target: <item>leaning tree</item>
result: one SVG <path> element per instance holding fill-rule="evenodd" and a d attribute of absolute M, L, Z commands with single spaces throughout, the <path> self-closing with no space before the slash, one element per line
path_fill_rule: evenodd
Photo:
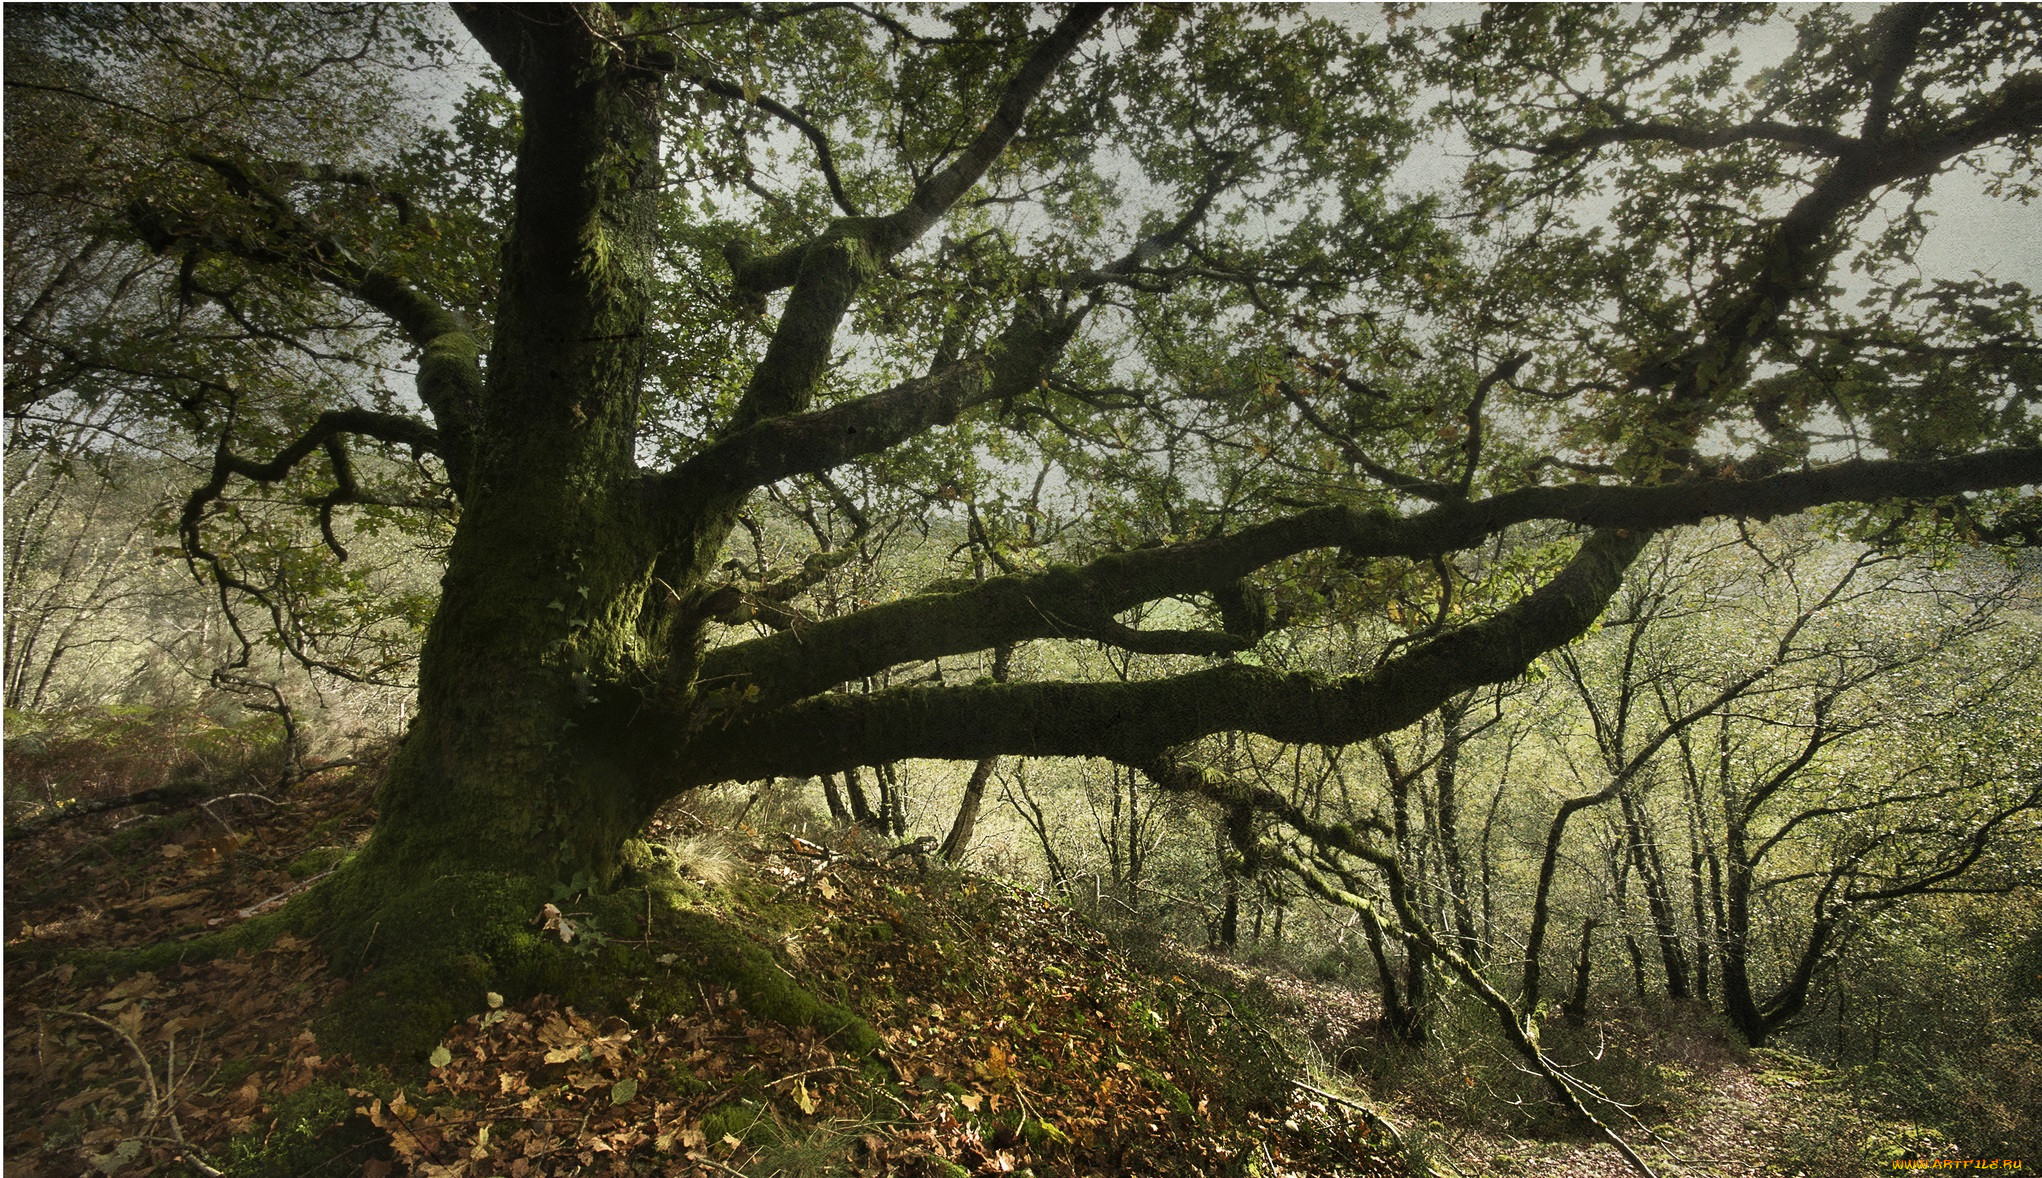
<path fill-rule="evenodd" d="M 573 961 L 530 922 L 558 886 L 612 894 L 630 880 L 630 839 L 661 804 L 704 785 L 929 758 L 1104 757 L 1362 856 L 1383 832 L 1317 824 L 1199 761 L 1200 739 L 1229 731 L 1336 746 L 1392 732 L 1588 631 L 1652 535 L 1713 517 L 1769 517 L 1838 504 L 1837 526 L 1893 540 L 1934 528 L 1976 540 L 2033 540 L 2038 364 L 2027 288 L 1912 266 L 1950 176 L 2028 216 L 2042 106 L 2034 7 L 1502 9 L 1472 20 L 1257 8 L 588 5 L 455 7 L 475 55 L 418 9 L 132 9 L 38 12 L 9 56 L 9 136 L 31 136 L 52 182 L 18 186 L 56 252 L 43 271 L 62 289 L 62 250 L 138 260 L 166 341 L 145 354 L 61 309 L 30 324 L 48 345 L 7 389 L 11 444 L 32 444 L 35 423 L 91 409 L 183 443 L 204 468 L 175 525 L 186 556 L 236 610 L 279 619 L 359 529 L 425 514 L 452 530 L 419 664 L 419 710 L 382 788 L 374 837 L 275 922 L 320 932 L 339 967 L 365 970 L 344 1022 L 417 1048 L 485 991 L 559 984 Z M 839 552 L 775 571 L 731 559 L 730 538 L 772 488 L 826 496 L 845 486 L 971 529 L 999 571 L 817 619 L 798 603 Z M 1031 641 L 1090 642 L 1174 658 L 1170 675 L 1122 682 L 952 680 L 852 695 L 841 684 Z M 1439 605 L 1377 655 L 1322 674 L 1273 672 L 1255 650 L 1282 629 L 1351 622 L 1411 597 L 1414 583 L 1435 586 Z M 1054 555 L 1026 542 L 1022 489 L 1037 475 L 1087 517 Z M 324 541 L 254 567 L 235 545 L 277 543 L 245 514 L 262 497 L 297 508 Z M 1508 531 L 1545 542 L 1471 593 L 1463 554 Z"/>

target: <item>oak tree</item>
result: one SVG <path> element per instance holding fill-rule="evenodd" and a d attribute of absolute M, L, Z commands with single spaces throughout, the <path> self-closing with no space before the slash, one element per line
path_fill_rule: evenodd
<path fill-rule="evenodd" d="M 1965 173 L 2024 215 L 2042 112 L 2036 9 L 1911 5 L 1869 10 L 1525 8 L 1426 20 L 1266 8 L 458 5 L 459 35 L 416 10 L 127 8 L 44 17 L 43 56 L 8 75 L 10 136 L 39 116 L 86 144 L 48 166 L 80 182 L 38 195 L 72 239 L 155 259 L 156 320 L 180 331 L 148 357 L 48 320 L 47 378 L 7 390 L 14 421 L 114 398 L 203 462 L 176 527 L 186 554 L 230 602 L 288 625 L 290 588 L 343 558 L 352 527 L 434 519 L 451 534 L 418 665 L 419 700 L 366 848 L 277 920 L 319 932 L 340 966 L 374 972 L 350 991 L 346 1024 L 414 1049 L 489 990 L 557 985 L 578 963 L 529 922 L 560 886 L 599 897 L 627 881 L 633 834 L 667 800 L 713 782 L 827 774 L 914 758 L 1099 757 L 1283 822 L 1282 800 L 1200 768 L 1198 742 L 1228 731 L 1339 746 L 1397 731 L 1473 689 L 1508 680 L 1592 626 L 1654 534 L 1704 520 L 1857 503 L 1863 535 L 1939 526 L 1978 540 L 2032 539 L 2041 471 L 2032 295 L 2020 283 L 1912 272 L 1945 176 Z M 798 608 L 831 552 L 777 571 L 732 562 L 731 539 L 770 490 L 822 496 L 833 483 L 978 530 L 998 569 L 820 619 Z M 1453 593 L 1456 556 L 1506 531 L 1544 528 L 1558 545 L 1526 585 L 1522 566 L 1363 661 L 1317 674 L 1272 671 L 1255 653 L 1272 635 L 1390 609 L 1413 580 Z M 1031 641 L 1095 643 L 1177 659 L 1172 675 L 1125 681 L 945 681 L 940 663 Z M 236 499 L 268 491 L 321 533 L 257 578 L 237 553 Z M 471 43 L 493 67 L 442 128 L 404 114 Z M 1029 542 L 1017 507 L 1037 470 L 1086 517 L 1055 549 Z M 761 979 L 752 999 L 795 1017 L 834 1017 Z M 925 663 L 919 685 L 845 694 L 838 686 Z M 1297 831 L 1358 854 L 1378 832 L 1306 825 Z M 1737 53 L 1769 34 L 1778 60 L 1754 70 Z M 708 961 L 736 951 L 690 924 Z"/>

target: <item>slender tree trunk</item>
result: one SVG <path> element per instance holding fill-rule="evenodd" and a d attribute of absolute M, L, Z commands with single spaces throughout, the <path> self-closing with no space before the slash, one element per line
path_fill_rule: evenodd
<path fill-rule="evenodd" d="M 968 781 L 950 830 L 940 850 L 947 862 L 956 863 L 962 859 L 973 836 L 982 805 L 985 787 L 998 769 L 999 757 L 986 757 L 977 762 Z M 989 678 L 996 683 L 1008 682 L 1015 645 L 1008 642 L 994 648 Z"/>
<path fill-rule="evenodd" d="M 1499 781 L 1484 820 L 1481 842 L 1481 905 L 1482 937 L 1485 951 L 1496 944 L 1494 908 L 1494 858 L 1492 837 L 1496 818 L 1504 793 L 1505 781 Z"/>
<path fill-rule="evenodd" d="M 844 772 L 844 782 L 853 819 L 860 825 L 877 828 L 880 824 L 878 818 L 869 803 L 856 766 L 847 768 Z"/>
<path fill-rule="evenodd" d="M 982 805 L 985 787 L 998 769 L 999 757 L 985 757 L 977 762 L 967 782 L 959 807 L 949 831 L 941 847 L 941 854 L 947 862 L 954 864 L 961 861 L 972 840 Z"/>
<path fill-rule="evenodd" d="M 1752 880 L 1743 825 L 1734 814 L 1726 824 L 1725 848 L 1727 860 L 1724 884 L 1724 917 L 1720 948 L 1725 1013 L 1751 1046 L 1763 1046 L 1770 1035 L 1751 986 L 1748 955 Z"/>
<path fill-rule="evenodd" d="M 1422 951 L 1414 942 L 1404 941 L 1404 980 L 1400 983 L 1397 969 L 1390 956 L 1388 945 L 1389 934 L 1374 911 L 1365 909 L 1358 912 L 1376 965 L 1381 999 L 1386 1023 L 1393 1036 L 1399 1041 L 1411 1045 L 1423 1044 L 1429 1035 L 1422 1016 L 1424 965 L 1418 958 Z M 1420 989 L 1414 995 L 1409 984 L 1415 979 Z"/>
<path fill-rule="evenodd" d="M 1482 940 L 1478 935 L 1469 896 L 1468 875 L 1460 843 L 1459 820 L 1458 775 L 1461 740 L 1460 726 L 1472 697 L 1463 697 L 1442 711 L 1442 746 L 1435 772 L 1437 800 L 1437 829 L 1450 903 L 1453 928 L 1459 950 L 1479 967 L 1484 957 Z"/>
<path fill-rule="evenodd" d="M 1612 850 L 1612 868 L 1615 879 L 1612 897 L 1616 918 L 1622 931 L 1622 940 L 1632 967 L 1636 995 L 1642 1001 L 1648 994 L 1644 957 L 1627 920 L 1627 903 L 1629 876 L 1632 868 L 1631 859 L 1626 846 L 1621 843 Z"/>
<path fill-rule="evenodd" d="M 1218 850 L 1225 894 L 1225 912 L 1222 918 L 1221 944 L 1230 950 L 1237 946 L 1240 902 L 1243 879 L 1252 877 L 1254 846 L 1253 812 L 1244 805 L 1226 811 Z M 1258 909 L 1255 936 L 1259 940 L 1260 914 Z"/>
<path fill-rule="evenodd" d="M 888 762 L 875 767 L 875 777 L 878 783 L 881 797 L 880 816 L 881 829 L 896 839 L 905 837 L 906 828 L 904 799 L 901 790 L 896 763 Z"/>
<path fill-rule="evenodd" d="M 841 824 L 850 823 L 854 818 L 846 805 L 835 774 L 823 773 L 821 779 L 824 789 L 826 803 L 834 821 Z"/>
<path fill-rule="evenodd" d="M 1638 802 L 1627 794 L 1619 797 L 1632 863 L 1644 887 L 1648 909 L 1660 953 L 1668 998 L 1685 1002 L 1690 996 L 1687 962 L 1682 947 L 1670 889 L 1653 834 Z"/>
<path fill-rule="evenodd" d="M 1727 919 L 1720 856 L 1712 844 L 1707 851 L 1705 858 L 1708 871 L 1711 922 L 1709 942 L 1712 951 L 1718 962 L 1718 969 L 1720 974 L 1723 949 L 1727 935 Z"/>
<path fill-rule="evenodd" d="M 1712 923 L 1709 919 L 1704 868 L 1710 853 L 1701 787 L 1689 758 L 1688 766 L 1686 806 L 1689 846 L 1687 871 L 1690 896 L 1690 915 L 1695 934 L 1695 959 L 1694 964 L 1695 998 L 1706 1006 L 1711 1001 L 1710 948 Z M 1687 749 L 1683 734 L 1683 753 Z"/>
<path fill-rule="evenodd" d="M 1596 917 L 1584 917 L 1579 938 L 1579 950 L 1572 992 L 1562 1007 L 1563 1016 L 1577 1025 L 1585 1021 L 1586 1010 L 1590 994 L 1592 966 L 1592 934 L 1600 922 Z"/>

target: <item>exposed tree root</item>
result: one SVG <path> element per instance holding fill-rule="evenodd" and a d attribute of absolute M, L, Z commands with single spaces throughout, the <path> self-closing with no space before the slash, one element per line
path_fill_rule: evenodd
<path fill-rule="evenodd" d="M 149 970 L 262 948 L 286 932 L 314 939 L 325 949 L 330 967 L 352 983 L 314 1025 L 322 1045 L 362 1060 L 404 1066 L 420 1062 L 458 1020 L 484 1009 L 492 991 L 518 998 L 547 993 L 586 1011 L 650 1018 L 696 1007 L 703 986 L 732 990 L 751 1013 L 786 1025 L 812 1027 L 844 1050 L 866 1055 L 881 1043 L 865 1020 L 803 988 L 763 946 L 710 911 L 689 907 L 656 878 L 603 893 L 566 896 L 542 881 L 484 872 L 454 872 L 398 883 L 355 860 L 275 910 L 191 940 L 73 954 L 69 959 L 83 972 L 108 975 Z M 556 901 L 570 932 L 546 928 L 540 914 Z"/>

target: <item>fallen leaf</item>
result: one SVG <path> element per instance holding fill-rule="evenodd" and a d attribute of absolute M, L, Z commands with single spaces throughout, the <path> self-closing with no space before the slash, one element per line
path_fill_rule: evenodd
<path fill-rule="evenodd" d="M 555 931 L 563 943 L 571 942 L 577 931 L 576 925 L 566 916 L 562 914 L 555 904 L 549 902 L 543 906 L 540 916 L 543 921 L 542 931 Z"/>
<path fill-rule="evenodd" d="M 636 1097 L 638 1090 L 637 1080 L 630 1078 L 625 1078 L 612 1085 L 610 1092 L 610 1098 L 613 1105 L 620 1105 L 628 1103 Z"/>

